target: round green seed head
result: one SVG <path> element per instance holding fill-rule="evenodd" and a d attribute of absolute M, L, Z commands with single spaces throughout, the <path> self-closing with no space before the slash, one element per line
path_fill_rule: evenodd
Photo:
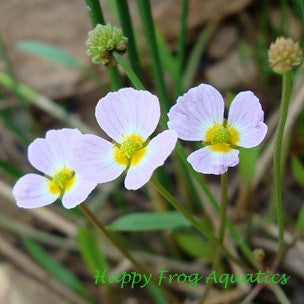
<path fill-rule="evenodd" d="M 124 37 L 121 29 L 116 27 L 109 24 L 105 25 L 98 24 L 95 29 L 89 32 L 87 41 L 86 42 L 87 50 L 87 54 L 92 60 L 94 64 L 102 63 L 107 66 L 114 66 L 116 63 L 115 59 L 112 53 L 114 51 L 118 52 L 122 54 L 126 52 L 127 43 L 128 39 Z"/>

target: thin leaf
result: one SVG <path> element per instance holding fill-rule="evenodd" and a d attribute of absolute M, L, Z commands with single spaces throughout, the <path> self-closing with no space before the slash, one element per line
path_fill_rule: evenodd
<path fill-rule="evenodd" d="M 112 223 L 109 228 L 114 231 L 152 231 L 166 229 L 173 230 L 171 229 L 190 227 L 189 222 L 177 212 L 174 211 L 170 212 L 157 213 L 153 212 L 142 212 L 124 215 L 119 218 Z"/>
<path fill-rule="evenodd" d="M 147 290 L 153 300 L 155 304 L 168 304 L 168 300 L 167 300 L 165 295 L 162 290 L 161 290 L 152 284 L 150 284 L 146 287 L 148 287 L 148 290 Z"/>
<path fill-rule="evenodd" d="M 24 238 L 24 243 L 27 249 L 32 256 L 41 266 L 58 280 L 85 298 L 89 299 L 90 297 L 85 287 L 77 277 L 69 270 L 64 266 L 57 261 L 35 242 L 29 239 Z"/>
<path fill-rule="evenodd" d="M 178 84 L 178 63 L 176 59 L 171 53 L 169 49 L 169 47 L 164 37 L 160 31 L 156 29 L 156 37 L 157 43 L 159 47 L 159 51 L 160 59 L 164 68 L 168 73 L 171 77 L 176 86 L 177 82 Z"/>
<path fill-rule="evenodd" d="M 304 232 L 304 203 L 301 208 L 296 222 L 296 226 L 297 230 L 301 231 L 299 232 Z"/>
<path fill-rule="evenodd" d="M 16 125 L 5 111 L 0 110 L 0 120 L 4 123 L 6 127 L 16 134 L 16 135 L 22 143 L 22 144 L 27 145 L 28 145 L 30 141 L 29 140 L 22 129 L 21 129 Z"/>
<path fill-rule="evenodd" d="M 15 167 L 10 163 L 4 160 L 0 159 L 0 168 L 2 169 L 12 177 L 15 178 L 20 178 L 23 174 L 23 172 L 17 168 Z"/>
<path fill-rule="evenodd" d="M 240 153 L 239 155 L 240 159 L 239 168 L 239 172 L 242 178 L 245 182 L 251 182 L 254 177 L 256 168 L 256 165 L 260 149 L 259 147 L 254 147 L 256 148 L 246 149 L 240 149 Z"/>
<path fill-rule="evenodd" d="M 83 69 L 82 65 L 80 64 L 78 60 L 71 55 L 69 54 L 65 51 L 55 46 L 45 43 L 37 41 L 32 41 L 28 40 L 30 41 L 21 41 L 16 44 L 19 49 L 29 53 L 41 56 L 62 64 L 70 68 L 78 69 Z"/>
<path fill-rule="evenodd" d="M 295 180 L 300 186 L 304 186 L 304 167 L 300 161 L 297 157 L 293 156 L 291 159 L 291 168 L 292 174 Z"/>
<path fill-rule="evenodd" d="M 182 249 L 188 254 L 193 257 L 197 258 L 201 258 L 205 260 L 206 261 L 210 261 L 212 260 L 213 252 L 212 247 L 205 241 L 201 238 L 193 234 L 187 233 L 180 233 L 175 235 L 177 242 Z"/>
<path fill-rule="evenodd" d="M 199 63 L 203 54 L 207 47 L 207 45 L 218 24 L 218 21 L 215 21 L 208 24 L 203 30 L 200 34 L 189 56 L 187 57 L 189 58 L 187 63 L 186 66 L 184 74 L 183 81 L 185 89 L 188 89 L 193 83 L 198 67 L 199 67 Z"/>
<path fill-rule="evenodd" d="M 104 255 L 101 251 L 99 247 L 95 237 L 92 232 L 85 227 L 83 227 L 79 229 L 78 234 L 78 240 L 80 252 L 85 263 L 92 274 L 95 274 L 96 270 L 101 269 L 106 269 L 107 267 L 107 263 Z"/>

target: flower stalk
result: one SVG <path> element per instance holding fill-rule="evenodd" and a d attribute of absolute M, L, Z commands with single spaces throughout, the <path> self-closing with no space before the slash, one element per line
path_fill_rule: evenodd
<path fill-rule="evenodd" d="M 219 237 L 219 241 L 220 241 L 222 245 L 224 241 L 226 222 L 227 216 L 228 196 L 228 170 L 227 172 L 221 175 L 221 205 L 220 220 Z M 220 251 L 219 254 L 220 256 Z"/>
<path fill-rule="evenodd" d="M 97 218 L 84 203 L 83 203 L 78 206 L 78 207 L 87 219 L 111 242 L 113 246 L 117 248 L 117 249 L 126 259 L 130 261 L 136 270 L 142 274 L 144 274 L 148 275 L 150 272 L 142 265 L 135 260 L 132 256 L 127 249 L 124 248 L 117 239 Z M 167 289 L 162 286 L 157 284 L 154 280 L 154 279 L 150 281 L 154 283 L 153 284 L 164 292 L 172 302 L 173 303 L 178 303 L 177 299 L 170 293 L 169 293 Z"/>
<path fill-rule="evenodd" d="M 279 264 L 284 254 L 284 223 L 283 214 L 282 191 L 282 145 L 284 133 L 284 130 L 287 118 L 290 99 L 291 95 L 292 85 L 292 77 L 291 72 L 287 72 L 282 75 L 282 93 L 279 120 L 276 133 L 274 152 L 273 162 L 274 168 L 274 185 L 276 208 L 277 216 L 277 220 L 279 228 L 279 249 L 275 263 Z"/>
<path fill-rule="evenodd" d="M 220 245 L 223 245 L 224 241 L 226 222 L 227 217 L 228 195 L 228 170 L 227 172 L 221 175 L 221 202 L 220 219 L 219 234 L 218 239 L 220 243 Z M 214 258 L 212 269 L 217 270 L 219 266 L 221 258 L 221 252 L 222 250 L 220 246 L 217 246 L 217 247 Z M 209 284 L 206 289 L 200 303 L 201 304 L 205 303 L 205 302 L 213 284 Z"/>
<path fill-rule="evenodd" d="M 114 51 L 113 54 L 114 57 L 118 64 L 120 64 L 122 68 L 123 68 L 127 75 L 130 80 L 135 88 L 139 90 L 144 90 L 145 88 L 144 86 L 134 71 L 131 67 L 119 53 Z"/>
<path fill-rule="evenodd" d="M 215 237 L 208 227 L 202 222 L 193 217 L 193 215 L 179 202 L 153 177 L 152 176 L 151 181 L 151 182 L 164 198 L 168 200 L 174 208 L 188 220 L 193 226 L 197 230 L 208 238 L 212 240 L 218 247 L 219 245 L 220 250 L 225 252 L 225 253 L 229 259 L 244 269 L 248 269 L 248 267 L 241 261 L 237 258 L 232 255 L 224 246 L 222 241 Z M 224 233 L 225 229 L 221 228 L 224 231 L 221 233 Z M 223 224 L 225 225 L 225 221 Z"/>

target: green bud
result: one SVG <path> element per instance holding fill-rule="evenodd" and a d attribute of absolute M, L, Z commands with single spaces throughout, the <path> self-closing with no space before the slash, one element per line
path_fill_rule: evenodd
<path fill-rule="evenodd" d="M 86 46 L 88 47 L 87 54 L 92 59 L 93 63 L 97 64 L 101 62 L 107 67 L 114 66 L 116 62 L 112 52 L 115 51 L 121 54 L 125 53 L 127 44 L 128 38 L 124 37 L 121 29 L 116 27 L 109 24 L 105 25 L 98 24 L 95 29 L 89 32 L 87 41 L 86 42 Z"/>

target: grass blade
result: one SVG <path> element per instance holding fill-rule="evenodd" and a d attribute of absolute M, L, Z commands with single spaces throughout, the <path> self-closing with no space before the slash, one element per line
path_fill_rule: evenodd
<path fill-rule="evenodd" d="M 24 240 L 24 244 L 27 249 L 33 258 L 45 269 L 57 279 L 67 286 L 86 299 L 90 299 L 90 295 L 80 280 L 69 270 L 64 266 L 58 262 L 47 252 L 35 242 L 29 239 L 25 238 Z"/>
<path fill-rule="evenodd" d="M 62 64 L 70 68 L 81 70 L 83 67 L 76 58 L 66 52 L 60 48 L 57 47 L 49 44 L 37 41 L 32 41 L 28 40 L 30 41 L 21 41 L 17 43 L 17 46 L 20 50 L 43 57 Z"/>

